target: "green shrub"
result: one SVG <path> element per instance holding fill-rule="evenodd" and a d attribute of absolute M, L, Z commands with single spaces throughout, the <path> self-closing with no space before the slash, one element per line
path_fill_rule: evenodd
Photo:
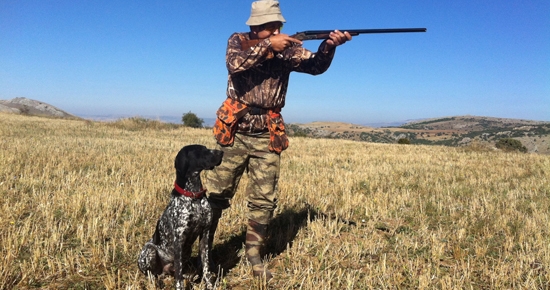
<path fill-rule="evenodd" d="M 183 125 L 187 127 L 198 128 L 202 128 L 203 126 L 204 120 L 200 118 L 195 114 L 190 111 L 187 113 L 183 114 L 182 119 Z"/>
<path fill-rule="evenodd" d="M 525 153 L 527 152 L 527 148 L 518 140 L 510 138 L 503 138 L 498 141 L 495 146 L 500 149 L 504 151 L 510 152 L 513 151 L 519 151 Z"/>
<path fill-rule="evenodd" d="M 407 138 L 401 138 L 399 139 L 398 139 L 397 143 L 400 144 L 410 144 L 410 140 Z"/>

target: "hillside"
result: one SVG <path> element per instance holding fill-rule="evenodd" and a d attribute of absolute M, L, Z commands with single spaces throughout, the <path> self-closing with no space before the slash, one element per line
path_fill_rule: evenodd
<path fill-rule="evenodd" d="M 18 97 L 10 100 L 0 100 L 0 112 L 4 112 L 37 116 L 43 116 L 63 118 L 79 118 L 58 108 L 49 104 L 35 100 L 30 99 L 22 97 Z"/>
<path fill-rule="evenodd" d="M 395 143 L 402 138 L 408 138 L 412 144 L 441 145 L 450 146 L 465 146 L 476 142 L 483 145 L 492 147 L 500 138 L 513 138 L 519 140 L 532 153 L 550 154 L 550 122 L 545 122 L 515 119 L 471 116 L 457 116 L 451 117 L 421 120 L 407 123 L 398 127 L 392 127 L 374 128 L 346 123 L 324 122 L 316 122 L 305 124 L 289 124 L 288 129 L 290 135 L 320 138 L 331 138 L 382 143 Z"/>
<path fill-rule="evenodd" d="M 511 138 L 519 140 L 527 149 L 529 153 L 550 154 L 550 122 L 475 116 L 456 116 L 452 117 L 426 119 L 409 122 L 401 126 L 377 128 L 340 122 L 315 122 L 304 124 L 287 124 L 287 130 L 290 136 L 301 136 L 317 138 L 329 138 L 382 143 L 396 143 L 400 139 L 406 138 L 413 144 L 455 146 L 467 146 L 474 143 L 493 148 L 498 139 Z M 0 100 L 0 112 L 74 119 L 80 118 L 46 103 L 26 98 L 15 98 L 10 100 Z M 167 119 L 164 121 L 171 122 Z"/>

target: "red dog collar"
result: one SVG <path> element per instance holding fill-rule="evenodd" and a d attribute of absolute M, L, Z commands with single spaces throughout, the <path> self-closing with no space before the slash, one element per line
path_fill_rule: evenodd
<path fill-rule="evenodd" d="M 178 193 L 187 197 L 198 199 L 202 197 L 206 192 L 206 189 L 200 189 L 202 190 L 198 192 L 194 192 L 188 191 L 182 188 L 175 182 L 174 185 L 175 189 Z"/>

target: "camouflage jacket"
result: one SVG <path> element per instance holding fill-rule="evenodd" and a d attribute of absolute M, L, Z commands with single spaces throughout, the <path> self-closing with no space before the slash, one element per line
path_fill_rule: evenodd
<path fill-rule="evenodd" d="M 229 38 L 226 55 L 226 62 L 228 74 L 227 97 L 251 107 L 257 107 L 268 110 L 279 110 L 284 107 L 290 73 L 294 71 L 315 75 L 323 73 L 329 68 L 334 55 L 335 49 L 331 50 L 327 53 L 323 53 L 325 42 L 321 43 L 318 52 L 314 53 L 296 44 L 273 57 L 273 52 L 269 39 L 265 39 L 256 45 L 245 51 L 241 50 L 241 40 L 249 40 L 249 33 L 235 33 Z M 266 114 L 252 115 L 248 113 L 239 119 L 237 131 L 251 133 L 265 131 L 268 126 Z M 282 122 L 282 119 L 277 122 Z"/>

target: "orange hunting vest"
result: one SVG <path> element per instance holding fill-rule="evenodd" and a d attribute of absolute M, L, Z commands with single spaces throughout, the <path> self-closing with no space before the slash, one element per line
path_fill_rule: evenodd
<path fill-rule="evenodd" d="M 223 146 L 228 146 L 233 145 L 235 133 L 236 133 L 238 120 L 251 110 L 250 108 L 244 104 L 230 98 L 227 98 L 217 112 L 217 118 L 213 130 L 218 143 Z M 270 139 L 269 150 L 279 154 L 288 147 L 289 143 L 286 133 L 283 119 L 280 113 L 281 109 L 277 108 L 278 109 L 268 110 L 267 117 L 267 127 L 270 133 Z"/>

